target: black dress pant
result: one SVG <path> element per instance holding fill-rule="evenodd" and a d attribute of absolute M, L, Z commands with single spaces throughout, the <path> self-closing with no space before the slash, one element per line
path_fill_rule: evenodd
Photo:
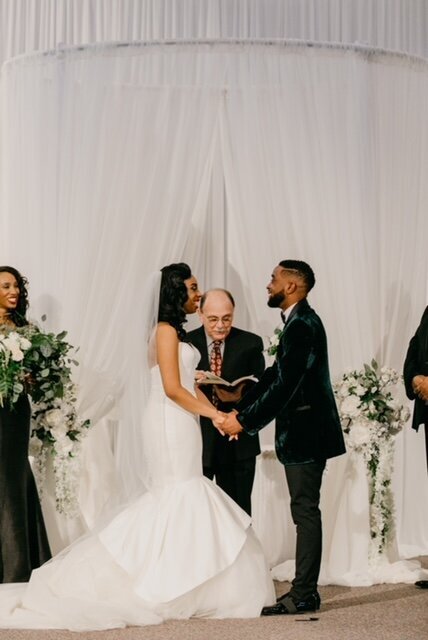
<path fill-rule="evenodd" d="M 219 465 L 215 467 L 204 467 L 203 470 L 204 475 L 212 480 L 215 477 L 216 484 L 226 493 L 245 511 L 251 516 L 251 494 L 255 475 L 256 457 L 235 461 L 230 463 Z"/>
<path fill-rule="evenodd" d="M 320 568 L 322 549 L 322 530 L 321 513 L 319 508 L 321 483 L 326 461 L 302 464 L 286 465 L 285 470 L 290 496 L 290 504 L 293 521 L 296 526 L 296 563 L 295 576 L 290 593 L 294 600 L 299 601 L 307 598 L 316 591 Z"/>

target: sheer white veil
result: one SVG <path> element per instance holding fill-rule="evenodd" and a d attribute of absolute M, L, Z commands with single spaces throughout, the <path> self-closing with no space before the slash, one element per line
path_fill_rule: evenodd
<path fill-rule="evenodd" d="M 150 274 L 147 278 L 140 297 L 137 301 L 136 310 L 133 321 L 137 323 L 136 332 L 128 332 L 141 337 L 137 345 L 128 343 L 128 352 L 130 360 L 126 367 L 130 377 L 124 380 L 124 390 L 119 404 L 118 429 L 115 446 L 115 457 L 122 483 L 120 501 L 125 502 L 137 496 L 146 490 L 148 481 L 145 460 L 147 454 L 144 450 L 143 438 L 144 420 L 151 389 L 151 374 L 150 370 L 156 363 L 155 340 L 155 331 L 157 324 L 159 306 L 160 288 L 162 274 L 160 270 Z"/>

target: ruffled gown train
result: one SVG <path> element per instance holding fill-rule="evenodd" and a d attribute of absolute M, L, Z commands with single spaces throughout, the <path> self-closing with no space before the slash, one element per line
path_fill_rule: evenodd
<path fill-rule="evenodd" d="M 262 607 L 275 601 L 274 587 L 261 547 L 250 525 L 252 520 L 226 494 L 202 474 L 202 443 L 199 425 L 194 416 L 165 397 L 159 371 L 156 366 L 152 371 L 152 391 L 143 424 L 144 447 L 150 454 L 147 463 L 151 489 L 124 508 L 104 526 L 78 540 L 52 560 L 33 572 L 29 584 L 0 585 L 0 626 L 4 628 L 64 628 L 74 630 L 91 630 L 160 623 L 164 620 L 197 617 L 222 618 L 242 618 L 259 616 Z M 182 383 L 192 392 L 195 366 L 199 359 L 199 353 L 188 343 L 180 343 L 180 372 Z"/>

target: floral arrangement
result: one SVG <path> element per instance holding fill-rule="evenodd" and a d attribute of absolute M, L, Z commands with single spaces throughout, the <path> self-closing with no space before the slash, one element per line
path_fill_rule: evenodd
<path fill-rule="evenodd" d="M 275 328 L 274 333 L 269 339 L 269 343 L 267 348 L 264 351 L 267 355 L 272 356 L 276 356 L 277 351 L 284 328 L 284 324 Z"/>
<path fill-rule="evenodd" d="M 24 384 L 25 376 L 23 372 L 23 361 L 25 352 L 31 347 L 31 342 L 16 330 L 8 331 L 3 326 L 0 333 L 0 406 L 4 406 L 6 401 L 10 407 L 15 403 L 24 389 Z"/>
<path fill-rule="evenodd" d="M 370 557 L 374 561 L 385 551 L 392 537 L 394 529 L 394 504 L 391 483 L 394 449 L 394 437 L 403 427 L 410 415 L 409 409 L 395 400 L 392 391 L 401 378 L 394 369 L 379 366 L 373 359 L 370 365 L 364 364 L 364 369 L 359 371 L 354 370 L 344 374 L 334 387 L 346 443 L 349 452 L 362 454 L 366 463 L 369 477 L 371 547 Z"/>
<path fill-rule="evenodd" d="M 75 515 L 78 509 L 77 494 L 79 467 L 78 453 L 81 445 L 82 436 L 90 426 L 89 420 L 82 420 L 78 418 L 76 410 L 76 389 L 71 378 L 71 365 L 78 364 L 70 355 L 74 348 L 65 340 L 66 331 L 58 334 L 42 332 L 36 325 L 31 324 L 21 327 L 8 329 L 2 326 L 0 336 L 0 405 L 12 407 L 24 390 L 30 394 L 32 407 L 30 453 L 35 459 L 35 474 L 40 494 L 43 490 L 48 455 L 53 454 L 53 468 L 55 479 L 56 510 L 69 516 Z"/>

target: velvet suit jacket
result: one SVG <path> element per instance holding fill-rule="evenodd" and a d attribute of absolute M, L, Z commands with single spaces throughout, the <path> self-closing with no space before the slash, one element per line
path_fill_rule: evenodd
<path fill-rule="evenodd" d="M 410 341 L 404 365 L 403 374 L 406 393 L 408 398 L 415 401 L 413 414 L 412 427 L 417 431 L 421 423 L 428 423 L 428 408 L 424 401 L 417 397 L 414 392 L 412 386 L 412 379 L 417 375 L 428 376 L 428 306 L 424 312 L 419 326 L 415 334 Z"/>
<path fill-rule="evenodd" d="M 233 327 L 225 341 L 222 363 L 221 377 L 230 382 L 244 376 L 253 375 L 260 379 L 265 368 L 262 338 L 252 333 Z M 212 424 L 208 418 L 201 417 L 201 425 L 203 441 L 203 466 L 212 467 L 222 463 L 232 463 L 236 460 L 242 460 L 257 456 L 260 452 L 259 437 L 255 438 L 246 434 L 237 441 L 229 442 L 227 437 L 223 437 Z M 203 370 L 210 370 L 208 347 L 204 328 L 201 327 L 188 333 L 188 340 L 200 351 L 201 359 L 197 368 Z M 237 403 L 223 403 L 219 402 L 218 409 L 228 412 L 235 407 Z M 200 387 L 211 401 L 212 385 L 202 385 Z M 250 382 L 248 386 L 255 384 Z"/>
<path fill-rule="evenodd" d="M 238 405 L 238 418 L 244 429 L 251 434 L 257 433 L 263 427 L 276 418 L 275 446 L 278 458 L 283 464 L 293 464 L 325 459 L 340 455 L 346 451 L 339 417 L 331 384 L 329 371 L 326 334 L 320 319 L 304 298 L 293 309 L 281 335 L 274 364 L 265 373 L 258 384 L 254 386 Z"/>

